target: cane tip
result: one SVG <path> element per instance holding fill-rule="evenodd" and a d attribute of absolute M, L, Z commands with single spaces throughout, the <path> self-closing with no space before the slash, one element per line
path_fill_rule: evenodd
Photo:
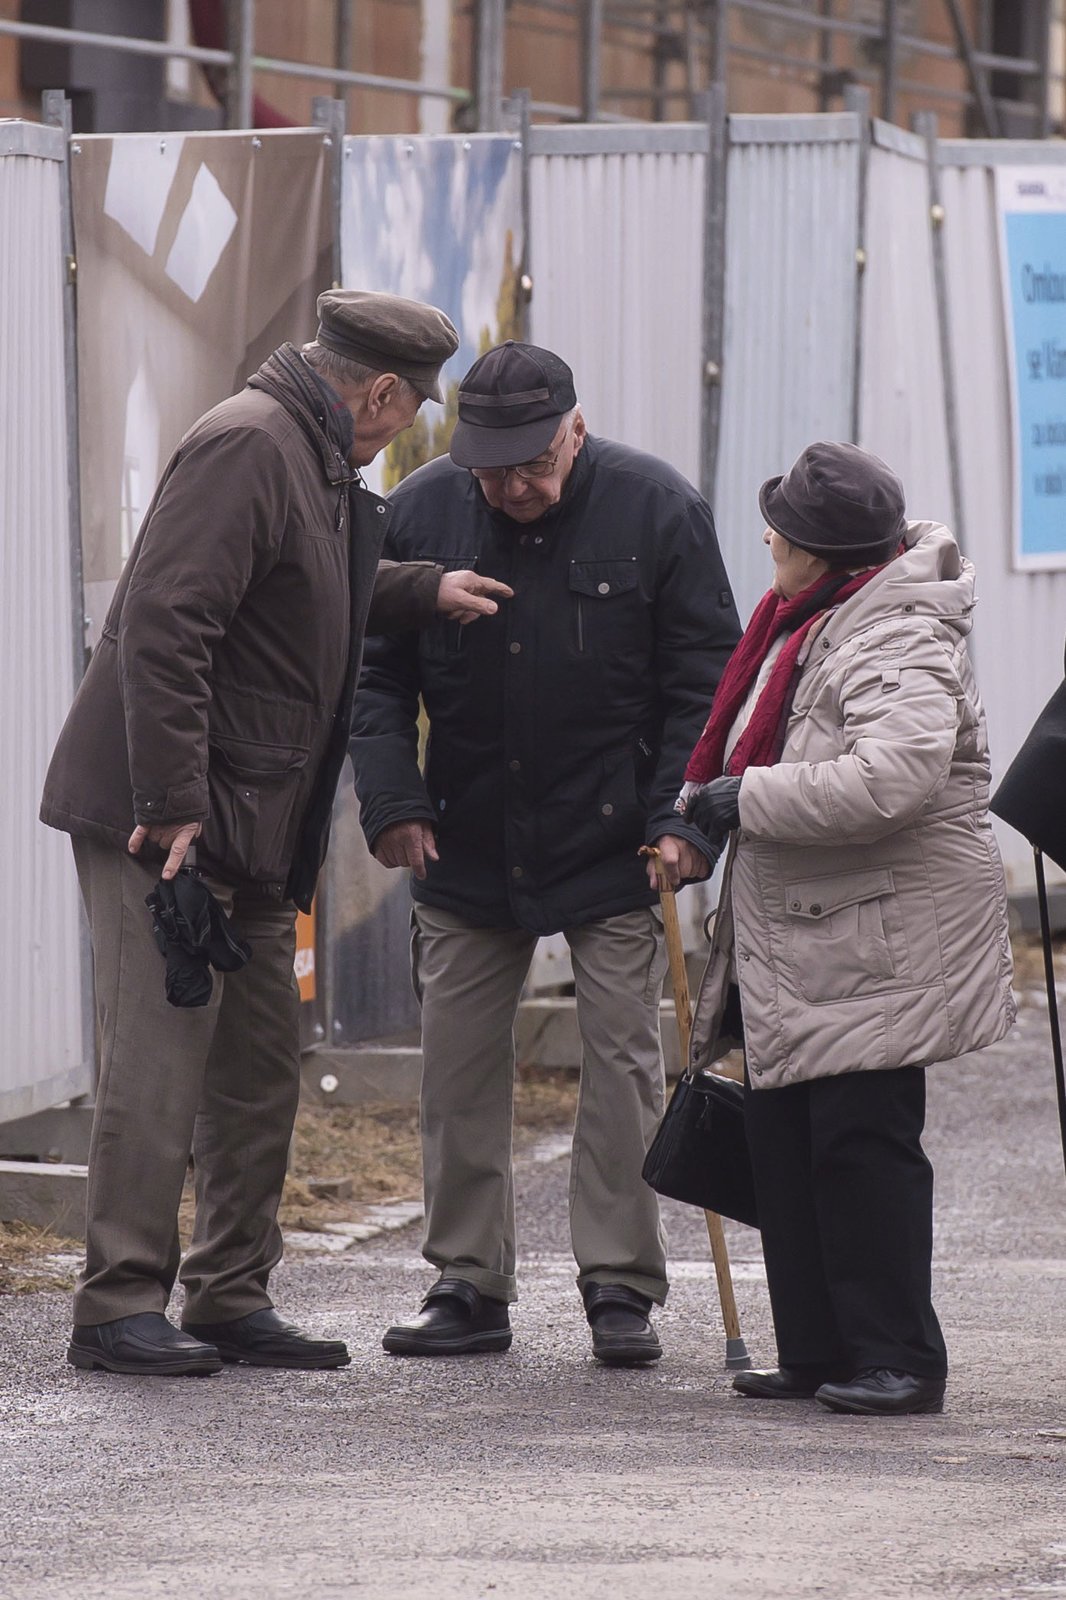
<path fill-rule="evenodd" d="M 726 1338 L 726 1351 L 725 1366 L 727 1370 L 741 1370 L 751 1368 L 752 1364 L 743 1338 Z"/>

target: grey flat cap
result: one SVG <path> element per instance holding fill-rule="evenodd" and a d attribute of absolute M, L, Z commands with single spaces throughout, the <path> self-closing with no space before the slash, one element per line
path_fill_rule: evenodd
<path fill-rule="evenodd" d="M 320 321 L 316 337 L 319 344 L 344 357 L 380 372 L 392 372 L 407 379 L 424 397 L 443 403 L 445 397 L 440 384 L 440 368 L 457 350 L 460 338 L 446 314 L 431 305 L 386 293 L 344 289 L 327 291 L 318 297 L 317 308 Z"/>

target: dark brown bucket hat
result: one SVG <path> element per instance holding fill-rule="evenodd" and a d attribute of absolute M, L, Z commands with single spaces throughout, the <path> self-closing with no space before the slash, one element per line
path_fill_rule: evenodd
<path fill-rule="evenodd" d="M 895 554 L 906 527 L 904 490 L 900 479 L 880 458 L 852 444 L 821 441 L 808 445 L 786 474 L 766 480 L 759 492 L 759 505 L 768 524 L 792 544 L 833 563 L 879 564 Z"/>

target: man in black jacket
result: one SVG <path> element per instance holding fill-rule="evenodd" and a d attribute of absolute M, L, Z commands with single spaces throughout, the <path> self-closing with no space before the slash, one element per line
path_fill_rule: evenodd
<path fill-rule="evenodd" d="M 571 1234 L 595 1355 L 615 1365 L 653 1361 L 662 1353 L 648 1314 L 666 1295 L 665 1251 L 655 1196 L 640 1178 L 641 1164 L 664 1099 L 657 1003 L 666 966 L 656 893 L 637 852 L 644 843 L 658 844 L 672 881 L 701 880 L 710 871 L 699 838 L 673 811 L 684 768 L 740 628 L 707 504 L 671 467 L 634 449 L 588 436 L 567 364 L 548 350 L 509 341 L 480 358 L 463 380 L 451 453 L 414 473 L 395 493 L 387 550 L 392 557 L 474 570 L 509 584 L 515 595 L 471 634 L 449 621 L 368 643 L 353 729 L 352 753 L 365 833 L 377 860 L 413 871 L 415 980 L 423 1009 L 422 1116 L 426 1214 L 424 1255 L 441 1273 L 415 1320 L 389 1329 L 383 1345 L 394 1354 L 466 1353 L 510 1346 L 508 1303 L 516 1298 L 511 1130 L 514 1016 L 538 936 L 563 930 L 571 949 L 583 1050 L 582 1082 L 572 1161 Z M 417 759 L 419 695 L 432 729 L 424 780 Z"/>

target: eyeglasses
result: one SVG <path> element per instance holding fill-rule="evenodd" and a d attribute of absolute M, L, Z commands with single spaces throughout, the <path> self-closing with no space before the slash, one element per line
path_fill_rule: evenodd
<path fill-rule="evenodd" d="M 524 481 L 533 481 L 551 476 L 556 467 L 561 451 L 546 460 L 538 460 L 513 466 L 495 468 L 471 469 L 473 476 L 480 481 L 499 484 L 504 482 L 509 475 L 513 474 Z"/>

